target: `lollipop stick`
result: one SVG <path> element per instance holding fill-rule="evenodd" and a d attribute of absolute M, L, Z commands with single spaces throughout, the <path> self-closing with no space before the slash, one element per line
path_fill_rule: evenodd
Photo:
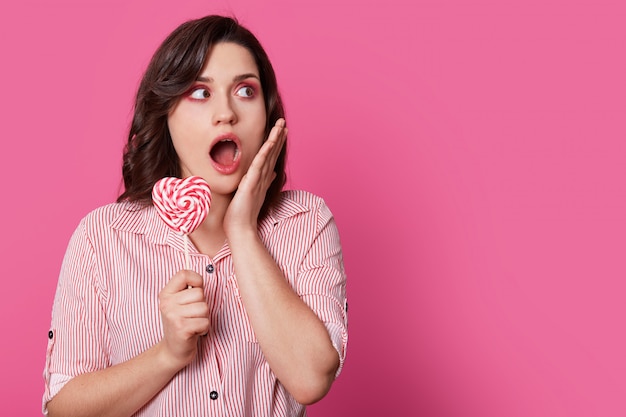
<path fill-rule="evenodd" d="M 190 258 L 188 245 L 189 239 L 187 235 L 184 235 L 184 241 L 185 261 L 185 268 L 186 270 L 190 270 Z"/>
<path fill-rule="evenodd" d="M 191 266 L 190 267 L 190 262 L 189 247 L 188 249 L 189 243 L 189 239 L 188 235 L 184 235 L 184 241 L 185 261 L 185 268 L 186 270 L 190 270 Z M 192 288 L 189 284 L 186 288 Z"/>

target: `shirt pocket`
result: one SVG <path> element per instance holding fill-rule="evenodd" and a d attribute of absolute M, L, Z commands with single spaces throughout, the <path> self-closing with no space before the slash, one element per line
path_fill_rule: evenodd
<path fill-rule="evenodd" d="M 227 288 L 228 289 L 226 297 L 229 301 L 225 303 L 224 316 L 224 324 L 228 329 L 229 332 L 244 341 L 252 343 L 258 343 L 255 333 L 250 323 L 248 315 L 241 297 L 235 275 L 234 274 L 228 277 Z"/>

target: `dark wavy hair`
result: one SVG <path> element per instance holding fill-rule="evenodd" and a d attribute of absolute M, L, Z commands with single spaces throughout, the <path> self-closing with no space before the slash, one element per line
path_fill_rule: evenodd
<path fill-rule="evenodd" d="M 118 202 L 126 200 L 138 202 L 148 205 L 152 203 L 151 193 L 154 184 L 163 177 L 181 177 L 179 158 L 174 149 L 167 123 L 168 114 L 200 75 L 212 46 L 222 42 L 231 42 L 246 48 L 254 58 L 258 69 L 265 102 L 266 116 L 265 138 L 279 118 L 284 117 L 284 109 L 278 89 L 275 73 L 267 55 L 256 37 L 233 18 L 213 15 L 184 23 L 172 32 L 159 47 L 152 58 L 141 81 L 136 97 L 133 118 L 124 152 L 122 171 L 125 191 L 118 197 Z M 268 190 L 259 217 L 263 217 L 277 200 L 286 181 L 286 143 L 277 161 L 275 169 L 277 175 Z"/>

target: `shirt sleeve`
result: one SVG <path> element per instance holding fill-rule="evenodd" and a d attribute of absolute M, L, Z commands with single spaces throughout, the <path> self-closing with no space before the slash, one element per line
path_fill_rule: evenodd
<path fill-rule="evenodd" d="M 94 248 L 87 235 L 85 221 L 83 220 L 71 238 L 62 265 L 53 305 L 51 327 L 48 333 L 48 345 L 44 373 L 45 389 L 42 408 L 43 413 L 47 415 L 47 404 L 65 384 L 74 377 L 81 374 L 95 371 L 109 366 L 107 343 L 108 335 L 102 289 L 100 285 L 96 265 Z"/>
<path fill-rule="evenodd" d="M 332 343 L 339 355 L 340 363 L 336 376 L 340 374 L 344 363 L 348 336 L 347 329 L 347 316 L 346 279 L 338 230 L 331 212 L 326 205 L 322 203 L 317 212 L 317 231 L 309 249 L 304 258 L 300 269 L 297 281 L 297 290 L 301 298 L 317 315 L 327 328 Z"/>

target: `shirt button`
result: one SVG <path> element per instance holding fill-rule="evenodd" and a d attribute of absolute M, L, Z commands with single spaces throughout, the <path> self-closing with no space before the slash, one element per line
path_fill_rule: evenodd
<path fill-rule="evenodd" d="M 211 391 L 210 394 L 210 399 L 215 400 L 218 398 L 218 394 L 217 391 Z"/>
<path fill-rule="evenodd" d="M 210 265 L 207 265 L 206 270 L 208 273 L 213 273 L 215 268 L 214 267 L 212 264 L 208 264 Z"/>
<path fill-rule="evenodd" d="M 51 339 L 52 339 L 54 335 L 52 330 L 51 329 L 48 333 L 48 338 Z"/>

